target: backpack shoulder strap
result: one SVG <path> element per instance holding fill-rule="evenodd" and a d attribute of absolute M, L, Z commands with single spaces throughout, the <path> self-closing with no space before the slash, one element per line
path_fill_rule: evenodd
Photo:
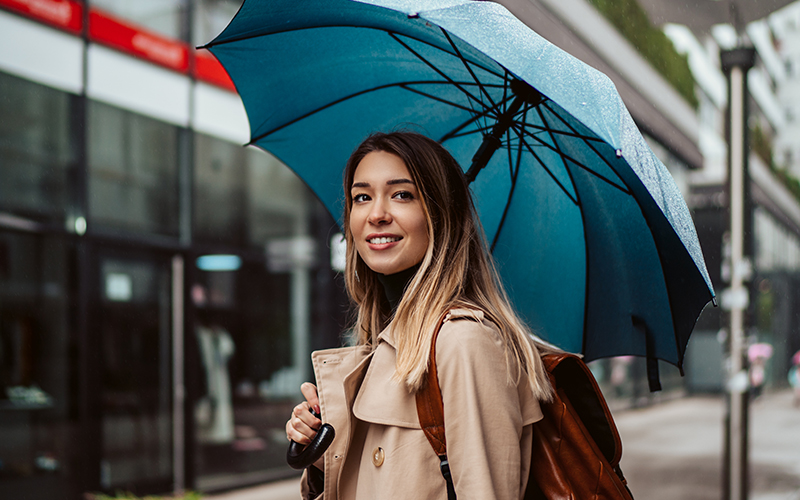
<path fill-rule="evenodd" d="M 449 316 L 449 310 L 439 320 L 432 339 L 429 361 L 429 366 L 425 381 L 421 389 L 416 392 L 416 403 L 419 422 L 424 433 L 440 461 L 440 470 L 446 482 L 448 500 L 456 500 L 456 495 L 447 457 L 444 417 L 443 401 L 439 384 L 436 363 L 436 342 L 442 326 Z"/>
<path fill-rule="evenodd" d="M 416 393 L 416 403 L 419 421 L 423 431 L 437 456 L 446 455 L 446 441 L 444 429 L 444 416 L 443 401 L 439 384 L 436 363 L 436 341 L 446 316 L 439 321 L 432 339 L 428 370 L 424 384 Z"/>

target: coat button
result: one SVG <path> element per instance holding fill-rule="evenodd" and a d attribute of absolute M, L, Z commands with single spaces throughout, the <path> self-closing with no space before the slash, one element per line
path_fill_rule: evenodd
<path fill-rule="evenodd" d="M 373 463 L 376 467 L 380 467 L 384 463 L 385 455 L 383 448 L 378 447 L 373 451 L 372 458 Z"/>

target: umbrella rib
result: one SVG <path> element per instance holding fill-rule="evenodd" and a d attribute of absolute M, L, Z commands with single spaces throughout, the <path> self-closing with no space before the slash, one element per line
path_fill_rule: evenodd
<path fill-rule="evenodd" d="M 533 139 L 534 139 L 541 145 L 553 151 L 559 155 L 564 162 L 569 161 L 575 164 L 575 165 L 603 181 L 607 183 L 611 186 L 629 195 L 632 194 L 628 189 L 617 184 L 608 178 L 589 168 L 568 154 L 564 152 L 557 146 L 557 142 L 555 137 L 549 130 L 545 130 L 551 135 L 551 138 L 556 146 L 551 145 L 532 134 L 525 132 L 524 133 Z M 547 123 L 540 109 L 537 110 L 543 123 Z M 596 150 L 596 149 L 590 146 L 593 152 L 599 156 L 600 156 Z"/>
<path fill-rule="evenodd" d="M 473 71 L 468 62 L 463 56 L 460 51 L 456 46 L 454 42 L 447 31 L 440 27 L 440 29 L 443 33 L 458 57 L 475 82 L 479 87 L 481 91 L 486 97 L 492 105 L 492 108 L 496 106 L 495 102 L 484 88 Z"/>
<path fill-rule="evenodd" d="M 440 138 L 438 142 L 442 143 L 454 137 L 461 130 L 465 127 L 486 116 L 491 112 L 496 112 L 497 108 L 485 109 L 483 113 L 477 113 L 473 116 L 468 119 Z M 485 125 L 479 129 L 483 130 L 487 130 L 491 127 L 488 125 Z M 497 104 L 504 104 L 502 102 Z"/>
<path fill-rule="evenodd" d="M 582 135 L 577 132 L 574 127 L 564 120 L 559 114 L 554 112 L 550 107 L 545 105 L 548 110 L 552 113 L 563 123 L 575 133 L 577 137 L 582 138 L 588 147 L 599 157 L 605 162 L 608 167 L 615 171 L 615 169 L 607 159 L 595 149 L 595 147 L 587 141 L 593 139 Z M 605 143 L 605 141 L 600 140 L 601 143 Z M 630 194 L 627 190 L 624 191 Z"/>
<path fill-rule="evenodd" d="M 455 108 L 467 111 L 473 113 L 475 112 L 473 108 L 464 106 L 430 94 L 421 91 L 410 87 L 405 84 L 401 84 L 400 87 L 404 89 L 417 94 L 449 105 Z"/>
<path fill-rule="evenodd" d="M 542 126 L 523 122 L 524 121 L 517 121 L 515 122 L 525 127 L 535 129 L 544 132 L 552 133 L 561 136 L 577 138 L 589 142 L 589 141 L 602 143 L 604 142 L 601 138 L 586 136 L 576 132 L 570 132 L 559 130 L 552 130 Z"/>
<path fill-rule="evenodd" d="M 217 41 L 213 40 L 203 45 L 196 46 L 196 49 L 210 49 L 213 47 L 226 45 L 256 38 L 301 31 L 324 28 L 320 26 L 304 26 L 285 29 L 279 29 L 265 33 L 261 32 L 248 33 L 237 36 L 221 41 Z M 331 24 L 323 27 L 326 28 L 344 28 L 367 29 L 384 32 L 390 34 L 397 34 L 424 44 L 429 46 L 437 50 L 453 55 L 452 53 L 425 40 L 408 35 L 385 29 L 376 27 L 351 24 Z M 501 74 L 494 69 L 482 65 L 473 61 L 473 65 L 499 78 L 503 78 Z"/>
<path fill-rule="evenodd" d="M 606 182 L 611 186 L 616 188 L 626 194 L 631 194 L 628 190 L 620 186 L 589 168 L 585 165 L 562 151 L 554 135 L 550 132 L 550 137 L 557 152 L 564 164 L 564 168 L 566 168 L 571 180 L 572 174 L 567 167 L 567 161 L 570 161 L 587 172 L 593 175 L 599 179 Z M 537 108 L 536 111 L 544 124 L 548 127 L 547 118 L 545 118 L 541 108 Z M 596 155 L 598 151 L 592 150 Z M 575 183 L 573 180 L 573 186 Z"/>
<path fill-rule="evenodd" d="M 587 136 L 579 133 L 567 123 L 563 119 L 559 114 L 555 113 L 551 107 L 545 101 L 536 105 L 527 105 L 523 111 L 519 114 L 525 113 L 525 116 L 529 110 L 539 105 L 544 106 L 549 111 L 560 119 L 566 126 L 570 128 L 571 132 L 560 130 L 556 130 L 548 127 L 537 125 L 533 123 L 528 123 L 525 119 L 515 122 L 527 128 L 532 128 L 544 132 L 582 139 L 585 141 L 591 141 L 603 143 L 602 139 L 595 137 Z"/>
<path fill-rule="evenodd" d="M 484 133 L 490 130 L 494 126 L 486 126 L 484 127 L 478 127 L 465 132 L 457 133 L 448 135 L 447 139 L 451 139 L 468 136 L 474 134 L 480 133 Z"/>
<path fill-rule="evenodd" d="M 261 134 L 251 139 L 247 145 L 250 145 L 274 133 L 317 113 L 347 100 L 372 92 L 382 90 L 389 88 L 398 87 L 402 88 L 407 85 L 440 84 L 445 83 L 440 81 L 412 81 L 410 82 L 399 82 L 383 85 L 360 91 L 354 93 L 335 100 L 308 112 L 291 120 L 286 123 Z M 460 82 L 464 85 L 475 85 L 470 82 Z"/>
<path fill-rule="evenodd" d="M 421 61 L 463 93 L 470 99 L 485 109 L 489 109 L 483 102 L 461 87 L 461 85 L 448 76 L 411 47 L 401 40 L 392 32 L 388 32 L 391 37 L 405 48 L 409 52 L 419 59 Z"/>
<path fill-rule="evenodd" d="M 430 42 L 404 34 L 387 30 L 385 30 L 387 33 L 394 34 L 408 38 L 419 42 L 429 46 L 430 47 L 455 57 L 455 55 L 443 48 L 435 45 Z M 504 69 L 505 76 L 494 69 L 485 66 L 477 62 L 472 61 L 471 64 L 476 67 L 500 79 L 506 79 L 508 71 Z M 436 25 L 441 29 L 441 26 Z M 380 29 L 379 27 L 374 29 Z"/>
<path fill-rule="evenodd" d="M 521 132 L 517 130 L 521 142 L 528 150 L 552 179 L 566 195 L 575 205 L 579 205 L 578 199 L 572 195 L 555 175 L 547 166 L 546 164 L 539 156 L 532 147 L 524 138 Z"/>
<path fill-rule="evenodd" d="M 522 143 L 520 142 L 517 148 L 517 153 L 516 168 L 511 167 L 513 162 L 512 155 L 512 151 L 509 146 L 507 149 L 509 160 L 509 166 L 512 170 L 511 174 L 511 185 L 506 203 L 497 229 L 490 247 L 490 252 L 493 252 L 498 241 L 506 220 L 512 199 L 514 195 L 521 164 L 522 152 Z M 510 144 L 510 129 L 505 132 L 508 137 L 508 141 Z"/>

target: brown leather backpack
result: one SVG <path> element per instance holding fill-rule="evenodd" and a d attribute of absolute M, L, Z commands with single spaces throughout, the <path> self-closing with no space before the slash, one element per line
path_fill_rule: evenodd
<path fill-rule="evenodd" d="M 549 403 L 541 403 L 543 419 L 534 425 L 531 469 L 525 495 L 526 500 L 554 499 L 563 500 L 633 500 L 619 466 L 622 450 L 620 438 L 612 416 L 598 385 L 591 372 L 581 358 L 573 354 L 564 353 L 543 356 L 543 360 L 555 391 L 554 400 Z M 443 405 L 435 361 L 435 347 L 438 330 L 433 339 L 428 375 L 424 386 L 416 395 L 418 415 L 421 426 L 440 461 L 442 473 L 447 483 L 448 500 L 457 500 L 447 460 Z"/>

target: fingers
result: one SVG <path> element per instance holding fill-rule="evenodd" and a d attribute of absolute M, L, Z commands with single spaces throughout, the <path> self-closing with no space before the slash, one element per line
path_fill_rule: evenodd
<path fill-rule="evenodd" d="M 313 415 L 309 410 L 309 406 L 307 402 L 303 402 L 294 407 L 291 417 L 286 425 L 287 438 L 300 444 L 307 444 L 311 442 L 316 435 L 318 430 L 323 423 Z"/>
<path fill-rule="evenodd" d="M 306 382 L 301 385 L 301 392 L 305 398 L 310 408 L 313 408 L 316 413 L 320 414 L 319 400 L 316 386 L 312 383 Z"/>
<path fill-rule="evenodd" d="M 321 420 L 314 416 L 308 409 L 313 408 L 318 415 L 320 412 L 319 401 L 316 387 L 310 383 L 305 383 L 301 385 L 301 391 L 306 400 L 293 408 L 291 417 L 286 424 L 286 434 L 288 439 L 304 445 L 310 443 L 316 435 L 318 430 L 322 424 Z"/>

